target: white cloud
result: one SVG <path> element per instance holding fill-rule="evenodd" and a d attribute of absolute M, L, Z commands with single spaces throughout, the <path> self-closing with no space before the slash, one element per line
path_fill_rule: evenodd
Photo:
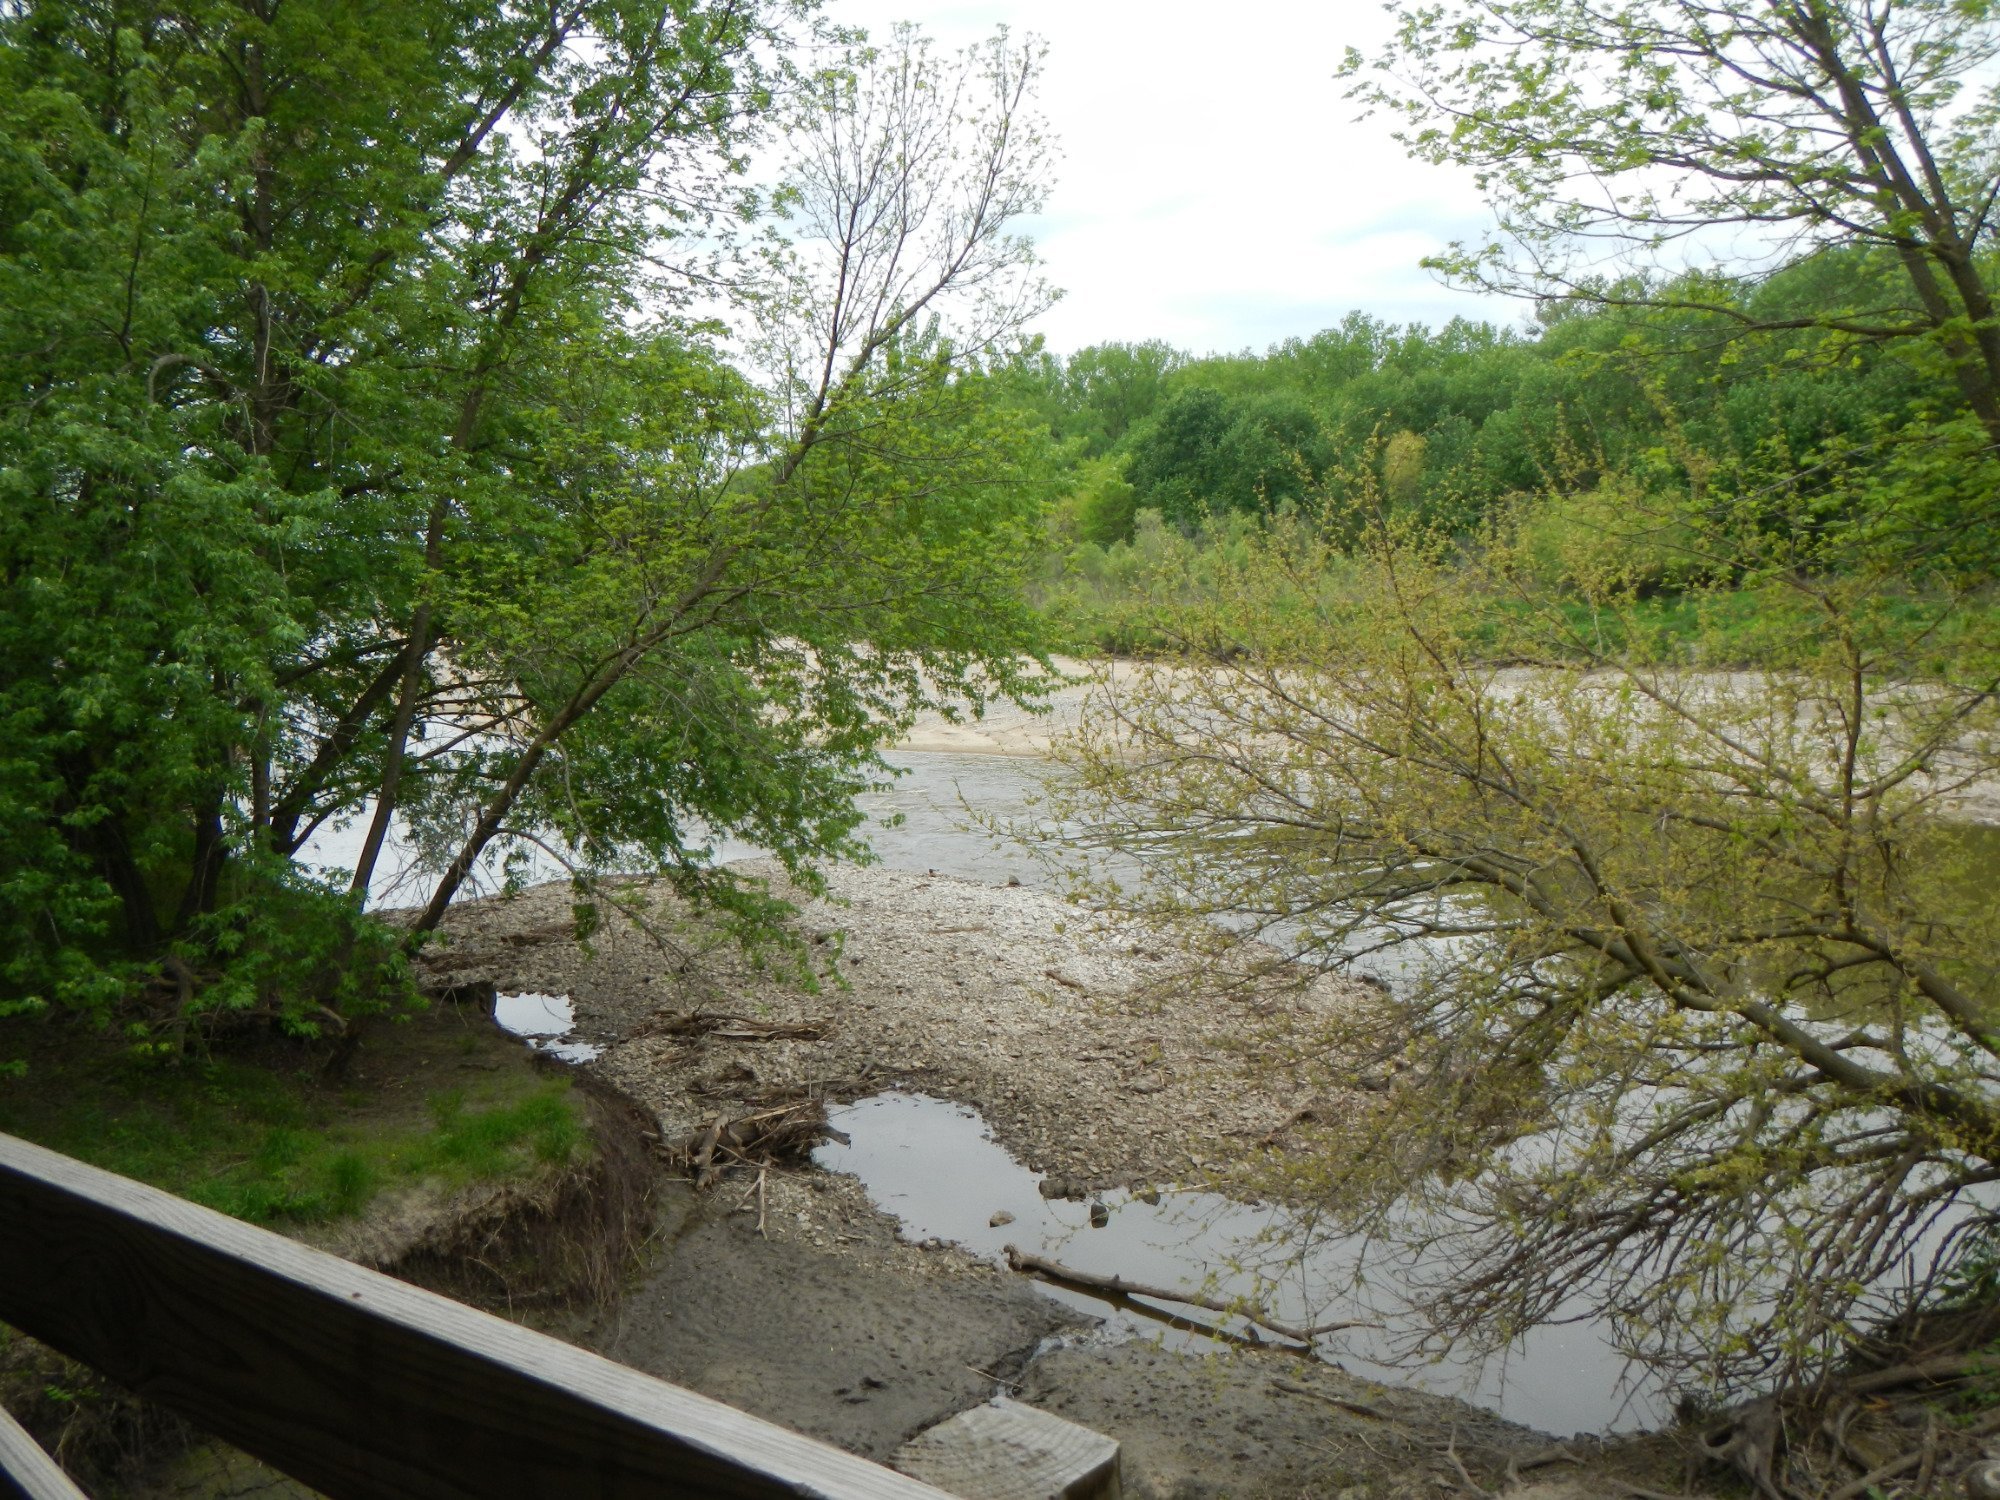
<path fill-rule="evenodd" d="M 829 0 L 826 15 L 882 36 L 895 21 L 911 20 L 944 45 L 969 45 L 1002 24 L 1046 39 L 1051 51 L 1041 103 L 1063 148 L 1058 181 L 1044 217 L 1027 226 L 1065 297 L 1038 325 L 1058 351 L 1102 341 L 1161 338 L 1194 350 L 1231 350 L 1311 335 L 1356 307 L 1389 320 L 1440 323 L 1455 315 L 1517 322 L 1520 305 L 1447 289 L 1417 266 L 1422 256 L 1485 231 L 1487 215 L 1468 174 L 1411 162 L 1380 119 L 1361 123 L 1333 73 L 1348 45 L 1371 51 L 1385 35 L 1386 19 L 1374 3 L 1243 0 L 1224 6 L 1157 0 Z"/>

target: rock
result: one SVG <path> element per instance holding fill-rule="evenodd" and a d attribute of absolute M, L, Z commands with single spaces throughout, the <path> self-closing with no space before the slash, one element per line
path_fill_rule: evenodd
<path fill-rule="evenodd" d="M 1089 1214 L 1089 1222 L 1093 1228 L 1102 1228 L 1108 1225 L 1111 1216 L 1109 1207 L 1101 1201 L 1095 1201 L 1090 1205 Z"/>
<path fill-rule="evenodd" d="M 1001 1227 L 1015 1222 L 1015 1215 L 1005 1210 L 1001 1210 L 994 1213 L 989 1220 L 989 1227 Z"/>

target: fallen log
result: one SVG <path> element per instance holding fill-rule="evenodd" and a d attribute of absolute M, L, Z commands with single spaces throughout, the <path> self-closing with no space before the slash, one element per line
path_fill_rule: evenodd
<path fill-rule="evenodd" d="M 1846 1377 L 1833 1377 L 1828 1383 L 1848 1395 L 1863 1395 L 1910 1385 L 1948 1383 L 1962 1379 L 1982 1367 L 1980 1355 L 1959 1353 L 1946 1355 Z"/>
<path fill-rule="evenodd" d="M 1279 1321 L 1253 1305 L 1207 1297 L 1191 1290 L 1157 1287 L 1116 1276 L 1082 1271 L 1023 1251 L 1009 1244 L 1004 1251 L 1011 1269 L 1024 1274 L 1030 1273 L 1081 1290 L 1103 1292 L 1122 1297 L 1142 1297 L 1173 1302 L 1241 1318 L 1281 1337 L 1309 1346 L 1318 1336 L 1358 1328 L 1380 1328 L 1380 1324 L 1352 1319 L 1305 1327 Z"/>
<path fill-rule="evenodd" d="M 823 1040 L 830 1031 L 830 1023 L 822 1019 L 807 1019 L 793 1022 L 765 1021 L 724 1013 L 698 1011 L 685 1014 L 661 1011 L 634 1030 L 634 1036 L 664 1036 L 696 1040 L 709 1039 L 746 1041 Z"/>

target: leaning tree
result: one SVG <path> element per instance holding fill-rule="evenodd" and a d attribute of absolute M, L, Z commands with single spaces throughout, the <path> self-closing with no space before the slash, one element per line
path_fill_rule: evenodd
<path fill-rule="evenodd" d="M 330 1024 L 367 998 L 405 940 L 362 918 L 392 832 L 420 850 L 419 938 L 475 871 L 540 845 L 589 878 L 606 869 L 663 873 L 754 921 L 768 909 L 703 856 L 717 835 L 752 837 L 798 868 L 854 847 L 854 792 L 880 773 L 873 752 L 917 706 L 1025 690 L 1017 661 L 1035 629 L 1012 584 L 1035 492 L 1035 439 L 988 398 L 980 366 L 1042 298 L 1029 249 L 1009 228 L 1039 193 L 1045 145 L 1033 119 L 1034 50 L 1003 44 L 944 59 L 905 36 L 880 49 L 814 55 L 810 6 L 782 0 L 413 0 L 77 4 L 0 2 L 0 651 L 0 1006 L 103 1008 L 140 990 L 158 1022 L 218 1011 Z M 806 168 L 776 193 L 749 185 L 780 123 Z M 349 822 L 360 838 L 350 869 L 304 869 L 316 833 Z M 779 341 L 795 355 L 775 380 L 743 367 L 742 351 Z M 789 249 L 769 234 L 774 199 L 797 215 Z"/>
<path fill-rule="evenodd" d="M 1781 571 L 1758 596 L 1757 669 L 1691 670 L 1684 627 L 1664 628 L 1623 577 L 1576 578 L 1557 596 L 1504 537 L 1477 557 L 1374 514 L 1350 556 L 1330 529 L 1296 518 L 1202 568 L 1170 628 L 1227 648 L 1109 677 L 1064 756 L 1053 804 L 1073 844 L 1117 853 L 1118 880 L 1084 880 L 1086 896 L 1164 923 L 1226 973 L 1310 975 L 1358 965 L 1382 981 L 1325 1028 L 1261 1054 L 1261 1065 L 1319 1078 L 1327 1098 L 1252 1174 L 1260 1189 L 1310 1204 L 1415 1256 L 1412 1288 L 1437 1337 L 1497 1349 L 1536 1325 L 1597 1315 L 1626 1350 L 1678 1381 L 1736 1390 L 1820 1364 L 1888 1317 L 1969 1278 L 1989 1258 L 2000 1166 L 2000 947 L 1989 916 L 1994 838 L 1967 823 L 2000 789 L 2000 632 L 1977 594 L 1912 594 L 1854 567 L 1833 578 Z M 1715 594 L 1716 644 L 1741 653 L 1740 594 Z"/>

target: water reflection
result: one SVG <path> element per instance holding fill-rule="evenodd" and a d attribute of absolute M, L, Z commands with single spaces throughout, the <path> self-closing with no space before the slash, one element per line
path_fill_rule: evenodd
<path fill-rule="evenodd" d="M 572 996 L 538 992 L 515 992 L 496 994 L 493 1018 L 501 1028 L 526 1039 L 531 1047 L 573 1064 L 591 1061 L 600 1055 L 601 1048 L 590 1043 L 562 1040 L 574 1033 L 575 1009 Z"/>
<path fill-rule="evenodd" d="M 1283 1322 L 1309 1324 L 1351 1317 L 1383 1321 L 1382 1331 L 1348 1330 L 1319 1340 L 1323 1354 L 1355 1373 L 1465 1398 L 1518 1422 L 1559 1433 L 1645 1427 L 1665 1419 L 1664 1403 L 1653 1392 L 1632 1388 L 1623 1358 L 1588 1324 L 1535 1330 L 1501 1360 L 1460 1359 L 1415 1366 L 1396 1363 L 1396 1345 L 1416 1332 L 1415 1322 L 1398 1308 L 1403 1281 L 1393 1264 L 1371 1259 L 1363 1287 L 1355 1288 L 1362 1246 L 1281 1208 L 1245 1205 L 1212 1193 L 1172 1190 L 1152 1203 L 1119 1191 L 1097 1195 L 1110 1214 L 1101 1227 L 1092 1227 L 1092 1203 L 1043 1199 L 1038 1176 L 1011 1158 L 969 1108 L 917 1094 L 890 1093 L 835 1110 L 832 1121 L 850 1140 L 817 1149 L 816 1163 L 858 1177 L 879 1207 L 897 1217 L 908 1240 L 948 1240 L 999 1264 L 1009 1244 L 1083 1271 L 1252 1301 Z M 1102 1296 L 1039 1282 L 1039 1290 L 1132 1336 L 1160 1337 L 1170 1348 L 1213 1349 L 1216 1341 L 1186 1328 L 1166 1328 Z M 1247 1333 L 1247 1322 L 1225 1319 L 1228 1332 Z"/>

